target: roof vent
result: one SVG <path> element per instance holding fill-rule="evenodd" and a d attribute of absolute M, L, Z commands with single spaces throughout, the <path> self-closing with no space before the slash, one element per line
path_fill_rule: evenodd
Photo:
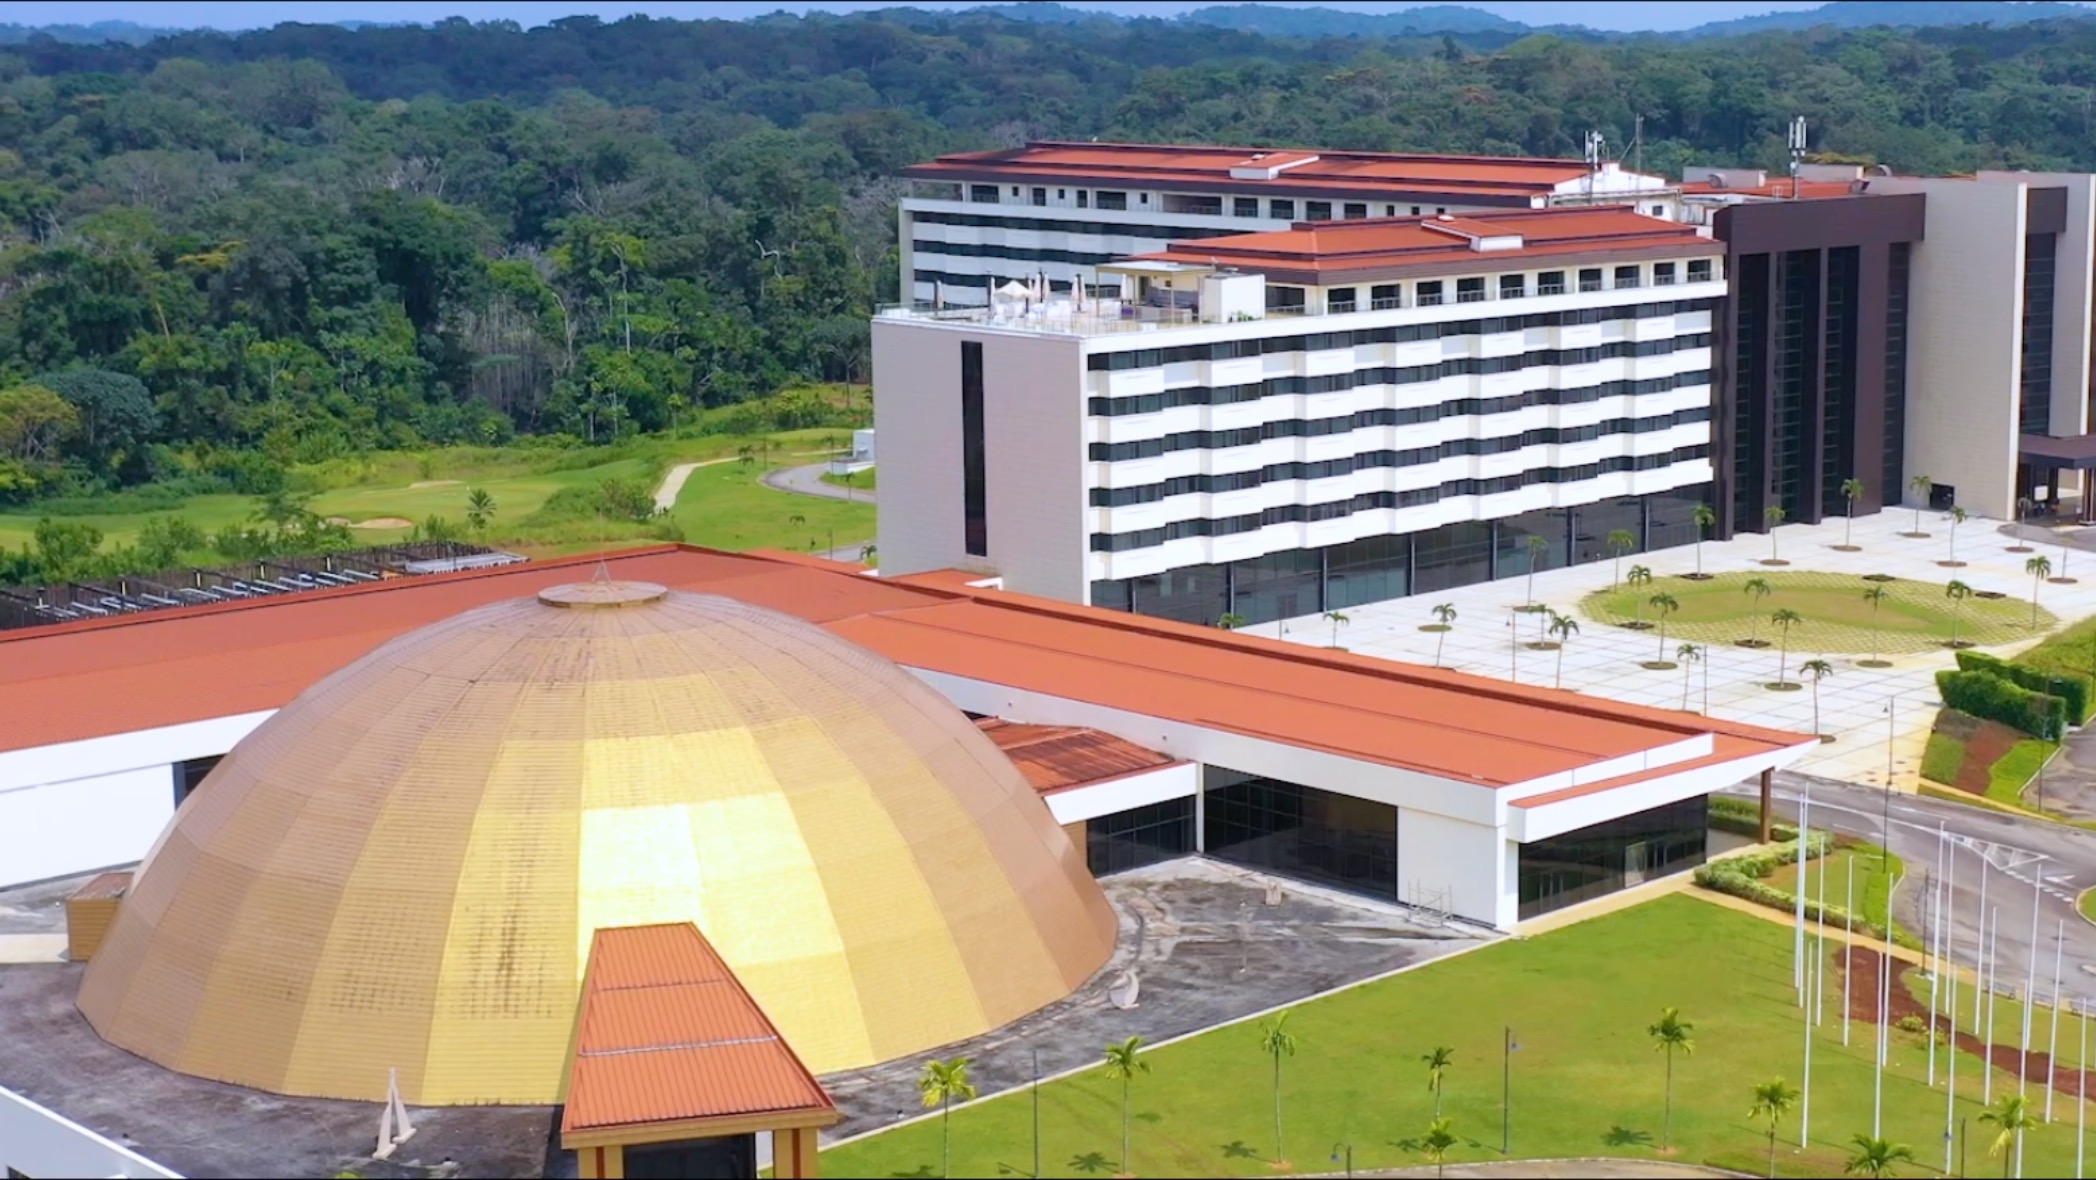
<path fill-rule="evenodd" d="M 1452 214 L 1443 213 L 1438 215 L 1438 220 L 1444 222 L 1449 222 L 1455 220 Z"/>
<path fill-rule="evenodd" d="M 1319 156 L 1314 153 L 1287 151 L 1257 153 L 1233 163 L 1230 169 L 1230 177 L 1239 180 L 1273 180 L 1286 170 L 1318 161 Z"/>
<path fill-rule="evenodd" d="M 1707 182 L 1712 189 L 1723 189 L 1727 187 L 1727 179 L 1723 172 L 1711 172 L 1707 178 Z"/>

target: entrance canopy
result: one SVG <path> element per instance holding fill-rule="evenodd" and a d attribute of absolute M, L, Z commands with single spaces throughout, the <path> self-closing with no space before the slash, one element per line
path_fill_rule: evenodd
<path fill-rule="evenodd" d="M 2035 466 L 2084 470 L 2096 469 L 2096 434 L 2057 437 L 2024 434 L 2019 439 L 2019 456 L 2021 461 Z"/>

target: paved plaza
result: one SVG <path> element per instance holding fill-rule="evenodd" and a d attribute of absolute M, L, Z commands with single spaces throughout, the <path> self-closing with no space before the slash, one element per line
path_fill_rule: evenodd
<path fill-rule="evenodd" d="M 1762 686 L 1775 679 L 1779 651 L 1708 643 L 1703 664 L 1663 671 L 1642 667 L 1660 652 L 1658 635 L 1596 621 L 1575 609 L 1588 594 L 1610 587 L 1613 565 L 1606 561 L 1536 573 L 1534 600 L 1578 617 L 1582 629 L 1564 648 L 1562 683 L 1567 690 L 1667 709 L 1690 708 L 1709 712 L 1727 720 L 1810 733 L 1813 725 L 1813 690 L 1774 692 Z M 1940 511 L 1922 514 L 1923 539 L 1898 535 L 1915 527 L 1911 507 L 1856 519 L 1852 539 L 1860 552 L 1841 552 L 1843 520 L 1779 529 L 1780 572 L 1761 564 L 1771 553 L 1767 534 L 1748 534 L 1701 547 L 1704 572 L 1761 574 L 1803 572 L 1854 574 L 1859 597 L 1867 587 L 1863 574 L 1891 574 L 1894 594 L 1940 596 L 1950 579 L 2028 603 L 2033 584 L 2023 565 L 2033 554 L 2006 551 L 2016 542 L 2001 522 L 1972 517 L 1957 529 L 1957 568 L 1947 568 L 1949 521 Z M 1863 650 L 1821 651 L 1809 616 L 1791 637 L 1788 679 L 1799 682 L 1798 663 L 1823 656 L 1836 670 L 1819 684 L 1820 730 L 1836 739 L 1795 766 L 1800 771 L 1875 785 L 1885 783 L 1889 735 L 1895 787 L 1913 791 L 1929 726 L 1940 703 L 1933 676 L 1956 662 L 1948 649 L 1888 656 L 1890 668 L 1860 668 Z M 1445 637 L 1442 666 L 1539 688 L 1556 683 L 1558 652 L 1529 649 L 1539 625 L 1533 616 L 1514 612 L 1527 601 L 1527 579 L 1515 577 L 1348 609 L 1337 641 L 1349 651 L 1412 663 L 1432 663 L 1438 635 L 1421 629 L 1438 603 L 1452 604 L 1459 617 Z M 2096 552 L 2068 546 L 2096 543 L 2096 529 L 2029 527 L 2031 546 L 2077 582 L 2040 586 L 2039 603 L 2063 626 L 2096 613 Z M 1249 633 L 1322 646 L 1332 642 L 1332 625 L 1316 615 L 1246 628 Z M 1660 578 L 1694 571 L 1695 551 L 1687 546 L 1625 558 L 1621 569 L 1644 563 Z M 1979 651 L 2011 656 L 2043 636 L 2034 634 Z M 1674 659 L 1675 639 L 1666 640 L 1667 659 Z M 1888 700 L 1897 706 L 1888 725 Z"/>

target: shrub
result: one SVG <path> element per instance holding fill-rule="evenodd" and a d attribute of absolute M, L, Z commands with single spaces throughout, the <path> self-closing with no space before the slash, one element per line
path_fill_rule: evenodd
<path fill-rule="evenodd" d="M 1944 670 L 1936 674 L 1939 691 L 1946 705 L 1984 719 L 1993 720 L 2041 737 L 2064 732 L 2067 718 L 2065 701 L 2059 696 L 2031 691 L 1989 672 Z"/>
<path fill-rule="evenodd" d="M 1925 1031 L 1927 1026 L 1918 1015 L 1910 1013 L 1898 1019 L 1895 1023 L 1895 1027 L 1902 1031 L 1910 1033 L 1921 1033 Z"/>
<path fill-rule="evenodd" d="M 1695 885 L 1779 910 L 1794 911 L 1797 905 L 1797 894 L 1768 885 L 1762 880 L 1777 868 L 1798 860 L 1798 844 L 1795 840 L 1769 852 L 1726 858 L 1696 868 L 1693 878 Z M 1852 923 L 1855 930 L 1881 940 L 1887 936 L 1882 926 L 1836 905 L 1823 905 L 1808 897 L 1803 905 L 1806 918 L 1832 926 Z M 1826 832 L 1814 832 L 1809 843 L 1808 859 L 1824 855 L 1834 843 Z M 1919 949 L 1919 942 L 1903 931 L 1893 936 L 1897 944 Z"/>
<path fill-rule="evenodd" d="M 1959 669 L 1970 672 L 1983 672 L 1999 676 L 2031 692 L 2054 695 L 2063 699 L 2068 716 L 2078 721 L 2087 717 L 2090 701 L 2088 684 L 2084 679 L 2074 676 L 2060 676 L 2038 668 L 2010 662 L 1988 654 L 1961 649 L 1956 656 Z"/>

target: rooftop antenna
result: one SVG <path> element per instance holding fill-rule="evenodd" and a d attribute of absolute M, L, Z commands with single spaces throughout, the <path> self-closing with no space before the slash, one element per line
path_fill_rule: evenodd
<path fill-rule="evenodd" d="M 1634 128 L 1632 149 L 1633 159 L 1633 171 L 1642 175 L 1642 127 L 1643 119 L 1642 115 L 1636 115 L 1634 119 Z"/>
<path fill-rule="evenodd" d="M 1592 206 L 1594 199 L 1594 179 L 1601 166 L 1605 141 L 1603 135 L 1597 130 L 1590 130 L 1584 137 L 1584 158 L 1587 170 L 1585 187 L 1586 193 L 1586 204 Z"/>
<path fill-rule="evenodd" d="M 1792 181 L 1792 200 L 1799 199 L 1801 162 L 1807 147 L 1807 122 L 1803 116 L 1798 116 L 1791 122 L 1788 144 L 1790 160 L 1790 173 Z"/>
<path fill-rule="evenodd" d="M 607 562 L 600 560 L 592 577 L 592 581 L 596 583 L 608 583 L 613 580 L 609 572 Z"/>

